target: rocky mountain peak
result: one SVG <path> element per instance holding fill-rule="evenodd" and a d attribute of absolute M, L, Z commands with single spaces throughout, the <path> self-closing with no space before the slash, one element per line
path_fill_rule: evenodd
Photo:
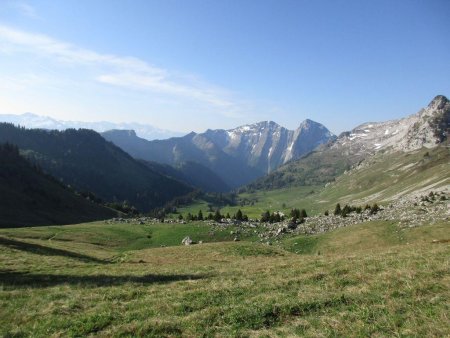
<path fill-rule="evenodd" d="M 350 132 L 342 133 L 333 147 L 348 149 L 348 153 L 371 155 L 379 150 L 410 151 L 419 149 L 423 147 L 432 148 L 447 138 L 449 129 L 450 113 L 450 103 L 446 97 L 442 95 L 438 95 L 431 101 L 427 107 L 415 114 L 398 120 L 394 120 L 383 122 L 377 122 L 365 123 L 355 128 Z"/>
<path fill-rule="evenodd" d="M 309 119 L 305 119 L 300 125 L 298 129 L 301 130 L 326 130 L 326 129 L 322 124 Z M 330 136 L 333 134 L 329 133 Z"/>
<path fill-rule="evenodd" d="M 427 108 L 430 109 L 434 110 L 438 110 L 445 109 L 446 106 L 450 105 L 450 101 L 443 95 L 437 95 L 430 103 Z"/>

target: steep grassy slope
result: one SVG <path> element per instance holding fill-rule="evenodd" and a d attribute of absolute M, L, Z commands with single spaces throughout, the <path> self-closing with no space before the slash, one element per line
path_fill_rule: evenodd
<path fill-rule="evenodd" d="M 0 227 L 78 223 L 82 222 L 110 218 L 116 216 L 116 212 L 86 200 L 68 189 L 51 177 L 44 174 L 35 168 L 19 155 L 18 149 L 10 145 L 0 145 Z"/>
<path fill-rule="evenodd" d="M 63 132 L 18 128 L 10 124 L 2 123 L 0 127 L 0 142 L 7 142 L 17 145 L 25 156 L 36 163 L 46 171 L 79 191 L 90 191 L 106 201 L 127 201 L 141 210 L 146 211 L 154 207 L 162 205 L 177 196 L 183 195 L 193 190 L 190 187 L 153 171 L 135 160 L 129 155 L 111 143 L 106 141 L 96 132 L 89 130 L 79 130 L 69 129 Z"/>
<path fill-rule="evenodd" d="M 259 190 L 272 190 L 292 187 L 318 185 L 323 185 L 333 180 L 365 157 L 358 154 L 351 154 L 344 150 L 331 148 L 331 144 L 321 146 L 298 160 L 289 162 L 268 175 L 260 178 L 248 185 L 240 189 L 241 192 L 251 192 Z"/>
<path fill-rule="evenodd" d="M 381 153 L 362 162 L 353 169 L 348 171 L 336 178 L 334 182 L 323 186 L 304 186 L 272 190 L 268 191 L 263 190 L 239 194 L 240 200 L 246 201 L 246 205 L 238 207 L 251 216 L 260 216 L 261 212 L 268 209 L 287 212 L 292 208 L 305 208 L 309 214 L 315 214 L 322 213 L 326 210 L 333 210 L 336 203 L 358 205 L 364 205 L 368 203 L 387 203 L 405 195 L 413 193 L 424 194 L 429 190 L 438 189 L 450 185 L 450 149 L 447 142 L 433 149 L 424 149 L 408 153 Z M 180 210 L 200 209 L 200 203 Z M 238 210 L 233 207 L 222 210 Z"/>
<path fill-rule="evenodd" d="M 98 231 L 104 227 L 105 239 L 98 243 L 94 236 L 82 235 L 82 228 L 89 229 L 92 225 L 68 226 L 60 228 L 0 230 L 0 336 L 154 336 L 308 336 L 448 336 L 450 332 L 448 325 L 449 272 L 448 259 L 450 252 L 447 223 L 396 232 L 395 224 L 373 223 L 354 227 L 355 234 L 348 228 L 317 237 L 319 251 L 306 249 L 301 256 L 278 248 L 243 242 L 214 243 L 187 247 L 181 246 L 130 251 L 115 230 L 111 232 L 111 226 L 98 224 L 92 227 Z M 126 225 L 127 238 L 145 237 L 144 226 Z M 55 238 L 37 235 L 40 230 L 48 234 L 61 228 Z M 297 246 L 301 238 L 291 238 Z"/>
<path fill-rule="evenodd" d="M 345 203 L 363 204 L 369 202 L 387 202 L 408 194 L 440 188 L 450 184 L 450 149 L 447 143 L 431 150 L 425 149 L 409 153 L 380 154 L 371 158 L 352 170 L 339 177 L 336 181 L 329 185 L 316 196 L 320 204 L 334 203 L 338 202 Z"/>

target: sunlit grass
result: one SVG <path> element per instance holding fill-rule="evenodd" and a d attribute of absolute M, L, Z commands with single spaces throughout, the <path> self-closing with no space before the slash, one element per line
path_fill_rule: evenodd
<path fill-rule="evenodd" d="M 8 243 L 0 245 L 1 302 L 0 335 L 5 336 L 186 336 L 372 336 L 448 336 L 449 263 L 448 224 L 443 224 L 403 230 L 401 236 L 397 234 L 395 224 L 374 222 L 317 236 L 317 244 L 309 249 L 305 241 L 304 252 L 298 255 L 278 247 L 245 242 L 223 242 L 188 246 L 156 247 L 138 250 L 121 242 L 123 233 L 111 231 L 111 225 L 96 223 L 93 228 L 104 229 L 109 238 L 101 244 L 88 244 L 90 236 L 80 231 L 89 225 L 69 226 L 72 231 L 60 229 L 65 235 L 61 241 L 49 240 L 48 235 L 57 229 L 52 227 L 40 233 L 35 229 L 4 230 L 0 235 L 18 243 L 15 247 Z M 129 240 L 147 234 L 146 226 L 129 227 L 124 224 Z M 50 248 L 57 247 L 62 251 L 29 248 L 26 242 Z M 81 257 L 67 255 L 64 250 L 85 255 Z"/>

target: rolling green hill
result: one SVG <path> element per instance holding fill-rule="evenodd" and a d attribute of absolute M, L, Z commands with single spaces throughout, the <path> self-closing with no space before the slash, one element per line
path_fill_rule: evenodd
<path fill-rule="evenodd" d="M 300 236 L 288 238 L 279 246 L 267 246 L 247 241 L 230 242 L 229 229 L 222 229 L 221 239 L 229 242 L 210 243 L 208 228 L 199 224 L 170 226 L 166 224 L 145 225 L 135 224 L 110 225 L 102 223 L 19 229 L 0 229 L 0 301 L 2 305 L 0 336 L 97 336 L 101 337 L 138 336 L 161 337 L 186 336 L 307 336 L 446 336 L 450 334 L 446 319 L 448 312 L 448 263 L 449 249 L 448 224 L 436 224 L 398 231 L 395 221 L 366 223 L 315 236 Z M 174 233 L 189 234 L 196 240 L 203 238 L 208 243 L 192 246 L 182 246 L 170 240 Z M 301 249 L 301 256 L 293 253 Z M 171 247 L 156 247 L 165 244 Z"/>
<path fill-rule="evenodd" d="M 18 149 L 11 145 L 6 144 L 0 146 L 0 227 L 13 227 L 37 225 L 62 224 L 76 223 L 109 218 L 117 216 L 117 212 L 89 201 L 77 195 L 59 182 L 34 167 L 19 155 Z"/>
<path fill-rule="evenodd" d="M 194 189 L 152 170 L 136 160 L 116 146 L 102 138 L 99 134 L 93 131 L 80 129 L 78 130 L 70 129 L 63 131 L 53 131 L 18 128 L 11 124 L 0 123 L 0 142 L 7 142 L 17 145 L 23 154 L 34 163 L 38 164 L 45 171 L 79 191 L 91 191 L 105 201 L 110 202 L 114 201 L 121 202 L 125 200 L 143 211 L 147 211 L 155 207 L 160 206 L 175 197 L 188 193 Z"/>

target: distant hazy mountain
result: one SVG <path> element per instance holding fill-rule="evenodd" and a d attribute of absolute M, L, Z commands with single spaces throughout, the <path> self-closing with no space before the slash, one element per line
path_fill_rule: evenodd
<path fill-rule="evenodd" d="M 186 162 L 195 162 L 207 168 L 217 175 L 226 185 L 233 188 L 244 184 L 260 177 L 263 173 L 228 155 L 213 143 L 208 141 L 202 144 L 203 140 L 197 134 L 192 133 L 180 138 L 172 138 L 165 140 L 148 141 L 140 138 L 132 131 L 120 131 L 114 130 L 101 134 L 104 138 L 112 142 L 136 158 L 163 164 L 168 164 L 174 167 L 179 166 Z M 211 182 L 210 186 L 214 186 L 214 182 Z M 214 191 L 220 191 L 220 189 L 214 189 Z"/>
<path fill-rule="evenodd" d="M 125 200 L 143 211 L 147 211 L 155 207 L 163 205 L 175 197 L 189 193 L 193 189 L 186 185 L 152 170 L 143 164 L 138 162 L 122 150 L 106 140 L 97 133 L 91 130 L 81 129 L 70 129 L 63 131 L 18 128 L 10 124 L 0 122 L 0 143 L 8 142 L 17 145 L 25 156 L 49 173 L 80 191 L 90 191 L 94 193 L 105 201 L 116 201 L 121 202 Z"/>
<path fill-rule="evenodd" d="M 140 138 L 132 131 L 121 131 L 113 130 L 101 134 L 120 147 L 136 158 L 177 166 L 186 162 L 195 162 L 207 167 L 215 173 L 229 186 L 233 188 L 243 185 L 275 169 L 280 165 L 288 161 L 299 157 L 320 145 L 329 141 L 335 137 L 322 125 L 307 119 L 294 132 L 280 126 L 274 122 L 262 122 L 229 130 L 208 130 L 202 134 L 191 133 L 183 137 L 172 138 L 165 140 L 146 141 Z"/>
<path fill-rule="evenodd" d="M 0 150 L 0 227 L 9 227 L 77 223 L 110 218 L 116 216 L 117 212 L 89 201 L 77 195 L 52 177 L 44 174 L 35 168 L 22 157 L 14 146 L 1 144 Z"/>
<path fill-rule="evenodd" d="M 66 121 L 58 120 L 45 116 L 41 116 L 29 113 L 19 115 L 7 114 L 0 114 L 0 122 L 7 122 L 26 127 L 27 128 L 37 128 L 53 130 L 64 130 L 70 128 L 81 129 L 91 129 L 98 132 L 102 132 L 113 129 L 125 130 L 135 130 L 138 136 L 148 140 L 163 139 L 184 135 L 182 133 L 161 129 L 148 125 L 130 122 L 131 123 L 116 123 L 104 121 L 94 122 Z"/>
<path fill-rule="evenodd" d="M 336 140 L 320 147 L 299 160 L 291 162 L 279 168 L 268 176 L 264 177 L 249 185 L 248 189 L 272 189 L 295 185 L 304 185 L 321 184 L 329 182 L 356 164 L 378 153 L 408 152 L 417 150 L 423 147 L 434 148 L 448 138 L 450 127 L 450 101 L 444 96 L 436 96 L 428 106 L 417 113 L 402 119 L 375 123 L 374 122 L 362 124 L 351 131 L 342 133 Z"/>

